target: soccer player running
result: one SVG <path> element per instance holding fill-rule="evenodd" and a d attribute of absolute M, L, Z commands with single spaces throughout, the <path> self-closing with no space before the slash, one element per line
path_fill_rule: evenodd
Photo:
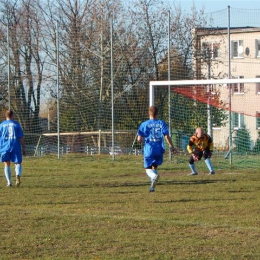
<path fill-rule="evenodd" d="M 202 156 L 204 157 L 206 165 L 209 170 L 209 175 L 215 173 L 210 159 L 212 155 L 213 147 L 213 141 L 211 137 L 208 134 L 204 133 L 203 129 L 200 127 L 198 127 L 193 135 L 191 136 L 189 141 L 187 147 L 188 152 L 191 154 L 189 161 L 189 166 L 192 172 L 188 175 L 197 175 L 198 173 L 195 166 L 195 162 L 201 160 Z"/>
<path fill-rule="evenodd" d="M 167 124 L 162 120 L 157 119 L 158 113 L 158 108 L 155 106 L 151 106 L 149 109 L 149 120 L 144 121 L 139 127 L 137 135 L 137 140 L 144 143 L 144 147 L 143 151 L 144 155 L 144 167 L 147 174 L 151 181 L 150 192 L 155 192 L 155 187 L 158 181 L 159 177 L 158 170 L 157 172 L 157 167 L 162 164 L 163 160 L 163 155 L 165 151 L 164 138 L 169 145 L 171 151 L 175 150 L 170 135 L 169 137 L 169 132 Z"/>
<path fill-rule="evenodd" d="M 4 174 L 6 178 L 7 182 L 7 186 L 12 186 L 11 174 L 11 170 L 10 165 L 12 161 L 15 165 L 16 179 L 16 186 L 19 187 L 20 185 L 20 177 L 22 173 L 22 155 L 26 155 L 24 137 L 22 129 L 20 125 L 17 121 L 13 120 L 13 113 L 11 110 L 7 110 L 5 114 L 6 120 L 0 124 L 0 146 L 1 160 L 4 164 Z"/>

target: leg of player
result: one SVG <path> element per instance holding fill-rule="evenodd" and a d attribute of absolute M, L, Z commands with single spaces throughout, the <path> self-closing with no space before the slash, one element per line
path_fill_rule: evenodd
<path fill-rule="evenodd" d="M 150 179 L 151 181 L 150 192 L 154 192 L 155 191 L 155 187 L 158 181 L 159 177 L 158 173 L 152 169 L 146 169 L 146 173 Z"/>
<path fill-rule="evenodd" d="M 157 169 L 157 165 L 153 165 L 152 168 L 155 174 L 155 176 L 151 184 L 151 188 L 154 189 L 158 182 L 159 178 L 160 177 Z M 152 191 L 151 189 L 150 191 Z"/>
<path fill-rule="evenodd" d="M 215 172 L 211 162 L 210 158 L 209 158 L 205 159 L 205 161 L 206 165 L 210 172 L 209 174 L 214 174 Z"/>
<path fill-rule="evenodd" d="M 10 163 L 6 162 L 4 162 L 4 171 L 5 177 L 7 181 L 7 186 L 12 186 L 11 173 Z"/>
<path fill-rule="evenodd" d="M 198 173 L 195 166 L 195 163 L 193 155 L 191 155 L 189 161 L 189 166 L 191 170 L 191 173 L 187 175 L 198 175 Z"/>
<path fill-rule="evenodd" d="M 17 164 L 15 165 L 16 179 L 16 186 L 19 187 L 21 182 L 20 183 L 20 179 L 22 172 L 22 165 L 21 164 Z"/>
<path fill-rule="evenodd" d="M 189 166 L 192 172 L 189 174 L 187 175 L 198 175 L 198 174 L 196 170 L 195 163 L 191 164 L 189 162 Z"/>

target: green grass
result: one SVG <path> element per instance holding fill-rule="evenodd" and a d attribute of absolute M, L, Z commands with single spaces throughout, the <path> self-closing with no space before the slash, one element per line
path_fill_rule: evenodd
<path fill-rule="evenodd" d="M 155 193 L 149 193 L 149 180 L 143 169 L 142 157 L 117 157 L 114 163 L 107 157 L 63 157 L 59 160 L 53 157 L 35 158 L 24 158 L 21 188 L 6 187 L 4 176 L 0 177 L 0 234 L 0 259 L 149 259 L 203 259 L 207 260 L 228 259 L 260 259 L 260 173 L 260 169 L 247 171 L 245 167 L 230 167 L 227 160 L 213 159 L 217 174 L 208 177 L 204 162 L 197 164 L 199 176 L 186 176 L 189 171 L 186 157 L 177 157 L 171 162 L 166 162 L 158 169 L 161 177 Z"/>

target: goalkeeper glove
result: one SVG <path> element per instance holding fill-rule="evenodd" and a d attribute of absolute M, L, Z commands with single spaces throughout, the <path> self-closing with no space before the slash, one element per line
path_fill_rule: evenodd
<path fill-rule="evenodd" d="M 193 159 L 194 161 L 198 161 L 198 156 L 194 154 L 192 154 Z"/>

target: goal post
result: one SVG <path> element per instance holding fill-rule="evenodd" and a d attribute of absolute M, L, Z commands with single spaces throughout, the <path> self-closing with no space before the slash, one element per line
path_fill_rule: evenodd
<path fill-rule="evenodd" d="M 224 85 L 239 83 L 260 83 L 260 78 L 239 78 L 234 79 L 220 79 L 200 80 L 181 80 L 161 81 L 150 81 L 149 86 L 149 104 L 150 106 L 154 105 L 154 87 L 157 86 L 182 86 L 201 85 L 205 85 L 220 84 Z"/>
<path fill-rule="evenodd" d="M 209 128 L 212 128 L 212 132 L 214 143 L 219 151 L 223 152 L 225 158 L 229 157 L 232 165 L 232 153 L 239 155 L 253 155 L 260 154 L 260 78 L 234 78 L 230 79 L 189 80 L 155 81 L 150 81 L 149 86 L 149 106 L 158 105 L 164 109 L 164 114 L 167 109 L 165 101 L 159 98 L 161 92 L 159 90 L 164 89 L 164 94 L 168 93 L 171 97 L 168 105 L 169 123 L 169 127 L 182 133 L 187 133 L 187 138 L 191 133 L 191 129 L 195 130 L 196 127 L 201 126 L 210 134 Z M 193 113 L 188 110 L 196 110 Z M 189 123 L 193 125 L 188 127 Z M 181 115 L 184 118 L 180 119 Z M 164 118 L 166 119 L 165 113 Z"/>

